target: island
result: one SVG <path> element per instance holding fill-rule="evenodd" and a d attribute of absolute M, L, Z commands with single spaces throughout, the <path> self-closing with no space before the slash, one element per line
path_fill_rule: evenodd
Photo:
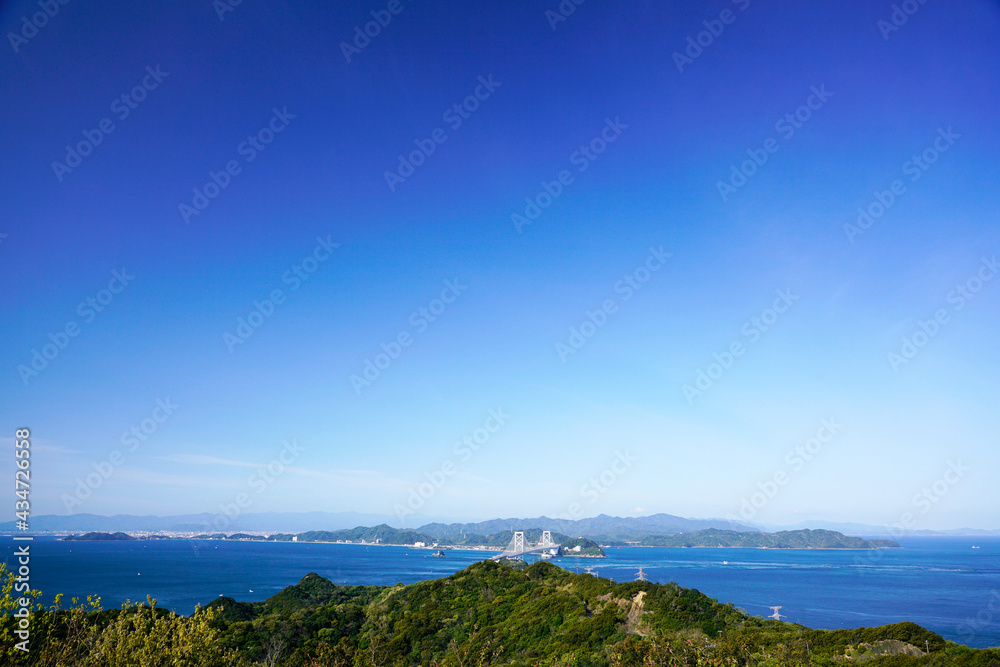
<path fill-rule="evenodd" d="M 870 539 L 847 536 L 839 532 L 827 530 L 808 530 L 781 531 L 775 533 L 747 532 L 713 529 L 707 529 L 691 533 L 671 535 L 654 535 L 643 538 L 640 542 L 640 546 L 687 548 L 758 548 L 781 549 L 861 549 L 900 548 L 899 544 L 893 540 Z"/>
<path fill-rule="evenodd" d="M 309 531 L 297 534 L 295 542 L 351 542 L 377 544 L 413 546 L 422 546 L 429 545 L 435 541 L 432 537 L 412 530 L 404 530 L 393 528 L 383 523 L 373 527 L 358 527 L 350 529 L 331 531 Z"/>
<path fill-rule="evenodd" d="M 606 557 L 606 553 L 597 543 L 589 539 L 580 537 L 562 541 L 560 549 L 559 555 L 565 557 L 579 557 L 602 558 Z"/>
<path fill-rule="evenodd" d="M 129 541 L 139 539 L 123 532 L 108 533 L 104 532 L 89 532 L 82 535 L 70 535 L 63 538 L 64 541 Z"/>

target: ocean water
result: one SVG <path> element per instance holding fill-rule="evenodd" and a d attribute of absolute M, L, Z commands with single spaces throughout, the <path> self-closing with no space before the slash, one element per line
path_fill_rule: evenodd
<path fill-rule="evenodd" d="M 1000 646 L 1000 538 L 903 538 L 898 540 L 905 548 L 870 551 L 733 549 L 670 549 L 626 548 L 606 550 L 610 558 L 593 562 L 598 575 L 620 581 L 635 579 L 639 565 L 653 582 L 674 581 L 683 586 L 694 588 L 722 602 L 730 602 L 752 615 L 771 616 L 773 606 L 781 606 L 782 619 L 815 628 L 837 629 L 913 621 L 938 633 L 947 639 L 975 647 Z"/>
<path fill-rule="evenodd" d="M 829 629 L 878 625 L 909 620 L 929 628 L 948 639 L 975 647 L 1000 646 L 1000 538 L 903 538 L 903 549 L 868 551 L 724 549 L 610 548 L 606 559 L 561 558 L 550 561 L 575 572 L 591 565 L 600 576 L 620 581 L 634 580 L 640 565 L 652 582 L 674 581 L 756 615 L 771 615 L 770 607 L 780 605 L 784 620 Z M 192 541 L 68 542 L 39 538 L 32 543 L 31 581 L 49 603 L 56 592 L 67 598 L 98 594 L 105 608 L 116 607 L 126 600 L 144 600 L 149 593 L 161 606 L 185 614 L 223 594 L 241 601 L 261 601 L 313 571 L 339 584 L 393 585 L 447 576 L 493 553 L 481 551 L 449 550 L 444 558 L 432 557 L 429 550 L 398 547 L 328 544 Z M 10 564 L 15 545 L 8 538 L 3 540 L 5 560 Z"/>

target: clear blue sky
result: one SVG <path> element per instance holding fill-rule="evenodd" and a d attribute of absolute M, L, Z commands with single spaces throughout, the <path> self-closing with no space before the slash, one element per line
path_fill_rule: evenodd
<path fill-rule="evenodd" d="M 669 513 L 700 517 L 736 516 L 758 490 L 752 520 L 785 525 L 809 518 L 891 524 L 910 512 L 914 528 L 999 527 L 998 296 L 993 259 L 1000 254 L 1000 3 L 977 0 L 914 2 L 904 24 L 888 1 L 788 5 L 745 0 L 696 3 L 584 3 L 561 22 L 556 0 L 514 6 L 455 2 L 243 3 L 227 11 L 202 1 L 155 4 L 69 2 L 48 18 L 36 2 L 7 2 L 0 9 L 5 104 L 0 179 L 4 191 L 0 419 L 8 445 L 19 426 L 33 430 L 32 513 L 167 514 L 214 511 L 244 494 L 245 511 L 354 511 L 396 515 L 415 526 L 422 518 Z M 859 206 L 874 214 L 858 227 Z M 479 451 L 458 442 L 479 436 Z M 13 472 L 12 446 L 1 468 Z"/>

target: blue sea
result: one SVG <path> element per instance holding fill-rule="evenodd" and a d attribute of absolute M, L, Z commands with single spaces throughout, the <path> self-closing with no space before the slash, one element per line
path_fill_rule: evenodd
<path fill-rule="evenodd" d="M 781 606 L 782 619 L 815 628 L 837 629 L 913 621 L 957 642 L 976 647 L 1000 646 L 1000 538 L 922 538 L 898 539 L 904 548 L 872 551 L 641 548 L 609 548 L 607 559 L 559 558 L 550 562 L 575 572 L 591 565 L 600 576 L 620 581 L 634 580 L 640 565 L 652 582 L 672 582 L 699 590 L 722 602 L 731 602 L 752 615 L 771 615 L 771 606 Z M 48 603 L 56 592 L 66 598 L 98 594 L 105 608 L 120 606 L 125 600 L 142 601 L 150 594 L 160 606 L 185 614 L 223 594 L 241 601 L 261 601 L 313 571 L 336 583 L 387 585 L 446 577 L 493 552 L 450 550 L 444 558 L 432 557 L 429 550 L 400 547 L 329 544 L 196 541 L 66 542 L 38 537 L 31 545 L 31 582 Z M 15 547 L 10 538 L 3 538 L 8 565 Z"/>

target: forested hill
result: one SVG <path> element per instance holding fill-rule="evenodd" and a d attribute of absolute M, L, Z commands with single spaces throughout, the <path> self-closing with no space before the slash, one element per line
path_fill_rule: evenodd
<path fill-rule="evenodd" d="M 420 542 L 429 544 L 435 541 L 428 535 L 412 530 L 400 530 L 383 524 L 372 527 L 365 527 L 361 526 L 351 529 L 332 531 L 308 531 L 297 535 L 299 542 L 362 542 L 374 543 L 377 541 L 382 544 L 411 545 Z M 291 535 L 286 537 L 291 540 Z"/>
<path fill-rule="evenodd" d="M 875 540 L 846 536 L 838 532 L 826 530 L 807 530 L 783 531 L 775 533 L 750 533 L 711 529 L 688 534 L 649 536 L 640 541 L 643 546 L 673 547 L 727 547 L 731 548 L 826 549 L 857 549 L 898 548 L 900 544 L 890 540 Z"/>
<path fill-rule="evenodd" d="M 129 541 L 137 539 L 125 533 L 121 532 L 112 533 L 98 532 L 89 532 L 82 535 L 70 535 L 63 538 L 66 541 Z"/>
<path fill-rule="evenodd" d="M 66 611 L 35 609 L 31 617 L 31 654 L 15 650 L 11 640 L 18 619 L 0 615 L 0 665 L 66 664 L 87 667 L 157 667 L 176 664 L 191 667 L 251 667 L 256 664 L 289 667 L 501 666 L 636 667 L 652 665 L 788 667 L 806 665 L 830 667 L 864 661 L 867 667 L 994 667 L 1000 660 L 1000 649 L 975 650 L 946 641 L 938 635 L 911 622 L 851 630 L 825 631 L 748 615 L 729 604 L 722 604 L 691 588 L 646 582 L 617 583 L 585 574 L 574 574 L 543 561 L 530 566 L 482 561 L 446 578 L 393 587 L 336 585 L 313 572 L 263 602 L 245 603 L 221 596 L 188 618 L 140 604 L 112 611 L 89 611 L 89 604 Z M 15 608 L 9 590 L 16 575 L 0 563 L 0 597 L 0 608 Z"/>
<path fill-rule="evenodd" d="M 831 632 L 750 616 L 729 604 L 722 604 L 691 588 L 646 582 L 615 583 L 585 574 L 573 574 L 544 561 L 520 570 L 505 564 L 483 561 L 444 579 L 390 587 L 342 587 L 313 574 L 264 602 L 248 604 L 222 598 L 211 602 L 208 609 L 221 611 L 221 642 L 258 660 L 276 635 L 286 637 L 287 665 L 336 665 L 364 667 L 375 665 L 570 665 L 593 667 L 639 667 L 643 665 L 833 665 L 845 655 L 864 654 L 866 658 L 894 654 L 896 662 L 870 661 L 869 666 L 947 665 L 986 666 L 1000 657 L 1000 651 L 977 651 L 945 642 L 940 636 L 913 623 Z M 920 655 L 928 646 L 935 662 L 908 657 Z M 311 656 L 315 662 L 297 662 L 296 656 Z"/>

